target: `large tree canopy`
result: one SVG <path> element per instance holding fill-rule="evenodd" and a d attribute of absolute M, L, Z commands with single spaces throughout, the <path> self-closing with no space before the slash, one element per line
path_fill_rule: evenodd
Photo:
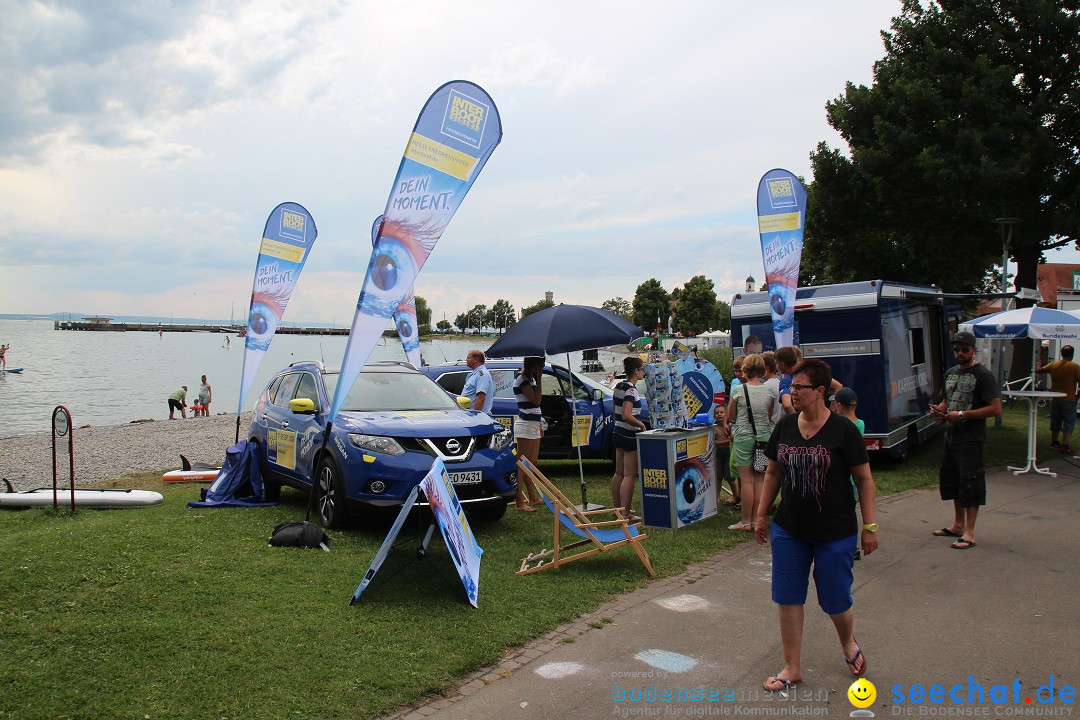
<path fill-rule="evenodd" d="M 698 275 L 690 279 L 680 291 L 678 303 L 674 308 L 673 316 L 674 328 L 688 336 L 695 336 L 703 332 L 718 328 L 720 322 L 714 283 L 703 275 Z"/>
<path fill-rule="evenodd" d="M 1075 241 L 1080 233 L 1078 150 L 1080 146 L 1080 21 L 1077 0 L 904 0 L 902 12 L 883 35 L 887 55 L 875 64 L 873 87 L 847 85 L 844 95 L 826 105 L 828 120 L 849 145 L 850 158 L 822 142 L 811 156 L 814 180 L 809 191 L 802 285 L 876 278 L 935 284 L 954 292 L 982 288 L 993 265 L 1001 261 L 1002 241 L 992 219 L 1012 216 L 1024 221 L 1017 228 L 1009 251 L 1018 264 L 1017 287 L 1035 287 L 1037 265 L 1044 251 Z"/>
<path fill-rule="evenodd" d="M 658 279 L 651 278 L 637 287 L 632 304 L 632 321 L 647 332 L 656 327 L 658 317 L 661 324 L 666 327 L 669 314 L 669 303 L 671 296 L 663 287 Z"/>

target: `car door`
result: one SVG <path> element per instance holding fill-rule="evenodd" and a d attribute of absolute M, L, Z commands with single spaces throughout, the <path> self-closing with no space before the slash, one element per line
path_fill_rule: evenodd
<path fill-rule="evenodd" d="M 595 399 L 593 390 L 583 382 L 581 378 L 562 368 L 555 368 L 560 377 L 560 381 L 563 387 L 568 406 L 572 403 L 571 412 L 576 413 L 577 435 L 578 440 L 570 444 L 573 448 L 580 442 L 583 455 L 599 455 L 604 453 L 606 442 L 606 433 L 610 433 L 610 409 L 606 413 L 604 401 Z"/>
<path fill-rule="evenodd" d="M 302 372 L 293 372 L 284 374 L 275 392 L 264 407 L 260 419 L 266 428 L 266 468 L 274 474 L 293 481 L 299 478 L 297 471 L 297 436 L 296 421 L 292 412 L 289 408 L 289 403 L 295 394 L 301 378 Z"/>
<path fill-rule="evenodd" d="M 325 391 L 321 391 L 321 384 L 312 372 L 302 372 L 293 399 L 310 399 L 314 406 L 314 413 L 295 413 L 290 411 L 291 417 L 289 426 L 296 434 L 296 459 L 295 468 L 296 478 L 309 483 L 315 472 L 314 461 L 315 454 L 321 443 L 324 434 L 327 399 Z"/>

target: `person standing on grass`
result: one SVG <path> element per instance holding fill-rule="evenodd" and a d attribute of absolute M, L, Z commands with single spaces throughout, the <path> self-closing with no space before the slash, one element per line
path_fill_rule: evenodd
<path fill-rule="evenodd" d="M 541 385 L 545 358 L 541 357 L 525 357 L 521 372 L 513 384 L 518 412 L 513 425 L 518 454 L 526 458 L 533 467 L 537 469 L 543 422 L 541 410 L 542 389 Z M 537 512 L 533 506 L 543 503 L 532 480 L 527 474 L 520 474 L 518 481 L 515 509 L 524 512 Z"/>
<path fill-rule="evenodd" d="M 613 443 L 615 447 L 615 469 L 610 485 L 614 508 L 623 508 L 625 516 L 636 523 L 639 519 L 632 513 L 632 499 L 638 476 L 638 458 L 636 434 L 648 428 L 640 419 L 641 403 L 635 383 L 645 376 L 643 364 L 639 357 L 632 356 L 624 359 L 625 379 L 614 387 L 613 410 L 616 419 L 613 431 Z"/>
<path fill-rule="evenodd" d="M 993 374 L 975 360 L 975 338 L 971 332 L 958 332 L 953 340 L 952 348 L 957 364 L 948 370 L 945 377 L 945 397 L 940 403 L 930 406 L 931 414 L 946 421 L 945 446 L 939 477 L 940 496 L 943 501 L 953 501 L 954 523 L 933 532 L 934 536 L 959 538 L 951 544 L 952 549 L 964 550 L 976 547 L 974 530 L 979 507 L 986 502 L 984 451 L 986 435 L 986 419 L 999 416 L 1002 411 L 1000 392 Z"/>
<path fill-rule="evenodd" d="M 472 350 L 467 354 L 466 365 L 470 368 L 470 372 L 467 376 L 462 395 L 470 400 L 470 409 L 490 413 L 492 408 L 495 394 L 494 382 L 490 372 L 485 366 L 486 358 L 484 353 L 480 350 Z"/>
<path fill-rule="evenodd" d="M 1036 368 L 1034 373 L 1049 373 L 1051 380 L 1051 391 L 1065 393 L 1065 397 L 1051 399 L 1050 426 L 1051 440 L 1050 447 L 1071 455 L 1070 441 L 1076 422 L 1077 400 L 1077 387 L 1080 383 L 1080 365 L 1073 362 L 1074 348 L 1069 345 L 1061 347 L 1059 360 Z M 1058 442 L 1059 430 L 1062 435 L 1062 442 Z"/>

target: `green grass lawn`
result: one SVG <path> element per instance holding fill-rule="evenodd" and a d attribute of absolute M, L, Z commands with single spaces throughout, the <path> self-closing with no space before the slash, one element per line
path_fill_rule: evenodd
<path fill-rule="evenodd" d="M 514 576 L 524 555 L 551 546 L 551 515 L 544 509 L 532 515 L 510 511 L 501 522 L 473 526 L 484 552 L 477 610 L 468 605 L 442 541 L 434 539 L 429 557 L 390 577 L 417 545 L 418 523 L 410 522 L 400 537 L 412 539 L 390 557 L 357 606 L 347 603 L 388 530 L 389 520 L 370 520 L 349 531 L 332 533 L 331 552 L 267 547 L 274 525 L 304 516 L 304 497 L 286 488 L 279 507 L 256 509 L 188 509 L 185 502 L 198 498 L 198 485 L 164 486 L 157 474 L 126 477 L 112 486 L 159 489 L 167 501 L 155 508 L 53 514 L 51 508 L 0 512 L 0 648 L 0 719 L 65 718 L 365 718 L 452 687 L 463 673 L 497 662 L 505 652 L 647 581 L 646 571 L 630 549 L 622 549 L 551 572 L 524 577 Z M 722 510 L 719 516 L 676 532 L 651 530 L 645 545 L 660 576 L 680 573 L 688 564 L 748 540 L 750 535 L 726 530 L 735 514 Z M 916 450 L 904 465 L 874 465 L 880 495 L 935 484 L 941 439 Z M 1001 431 L 992 430 L 986 460 L 990 468 L 1021 461 L 1025 452 L 1026 412 L 1011 410 Z M 591 501 L 608 502 L 609 464 L 589 461 L 585 467 Z M 579 483 L 576 463 L 544 462 L 541 468 L 575 499 Z"/>

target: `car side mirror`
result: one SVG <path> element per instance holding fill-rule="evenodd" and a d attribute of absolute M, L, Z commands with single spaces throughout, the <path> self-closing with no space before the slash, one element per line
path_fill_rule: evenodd
<path fill-rule="evenodd" d="M 315 409 L 314 403 L 311 399 L 305 398 L 297 398 L 289 401 L 289 407 L 290 411 L 296 414 L 315 414 Z"/>
<path fill-rule="evenodd" d="M 604 395 L 603 391 L 595 387 L 592 391 L 593 401 L 599 401 L 603 399 Z"/>
<path fill-rule="evenodd" d="M 459 407 L 463 409 L 468 410 L 472 409 L 471 403 L 471 399 L 465 396 L 457 396 L 456 401 Z"/>

